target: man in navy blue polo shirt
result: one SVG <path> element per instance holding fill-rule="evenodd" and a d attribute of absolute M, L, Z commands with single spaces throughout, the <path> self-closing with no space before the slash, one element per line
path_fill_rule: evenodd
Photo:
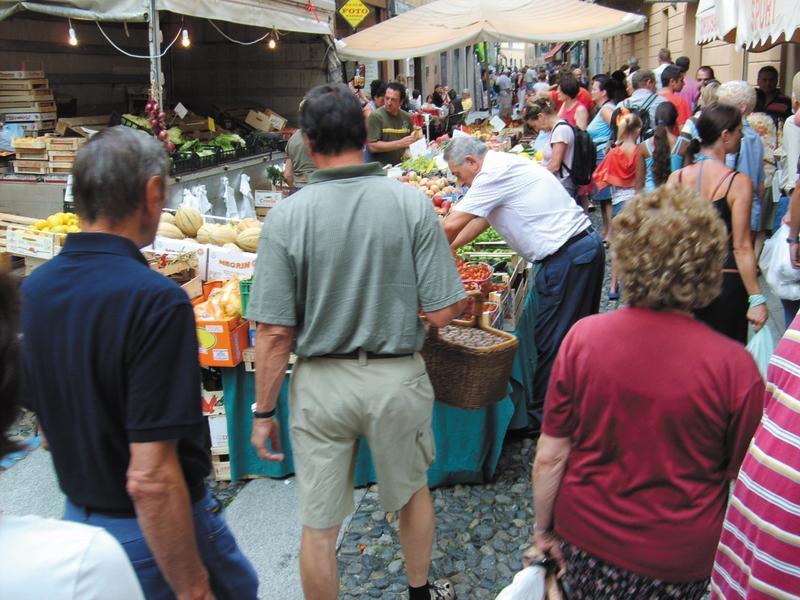
<path fill-rule="evenodd" d="M 73 191 L 83 233 L 69 235 L 60 254 L 34 272 L 23 284 L 23 352 L 29 405 L 37 415 L 50 446 L 60 487 L 68 498 L 64 518 L 103 527 L 120 541 L 132 562 L 147 598 L 256 598 L 258 582 L 252 566 L 242 554 L 222 517 L 220 503 L 208 492 L 203 480 L 209 474 L 208 433 L 202 416 L 196 329 L 191 303 L 179 286 L 149 268 L 139 249 L 153 242 L 166 197 L 169 160 L 160 144 L 147 134 L 116 126 L 97 135 L 80 151 L 73 169 Z"/>

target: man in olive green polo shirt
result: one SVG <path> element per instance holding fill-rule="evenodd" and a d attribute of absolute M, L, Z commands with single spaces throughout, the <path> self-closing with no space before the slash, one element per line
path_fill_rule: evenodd
<path fill-rule="evenodd" d="M 415 140 L 413 130 L 411 116 L 400 108 L 406 96 L 406 89 L 401 83 L 393 82 L 388 84 L 385 94 L 383 106 L 369 115 L 368 119 L 367 146 L 372 159 L 377 161 L 384 165 L 392 165 L 402 162 L 405 151 Z"/>
<path fill-rule="evenodd" d="M 360 437 L 366 437 L 375 468 L 383 510 L 400 513 L 400 537 L 406 562 L 410 600 L 452 600 L 456 596 L 451 582 L 428 582 L 435 525 L 427 472 L 436 455 L 431 425 L 434 394 L 420 353 L 425 333 L 419 314 L 420 308 L 432 324 L 442 328 L 463 310 L 465 294 L 444 234 L 427 197 L 415 189 L 386 177 L 378 163 L 362 164 L 366 129 L 359 102 L 344 84 L 319 86 L 308 93 L 301 109 L 301 127 L 317 169 L 306 186 L 269 213 L 258 248 L 258 259 L 246 317 L 258 323 L 256 341 L 256 402 L 251 443 L 264 460 L 281 460 L 278 425 L 273 415 L 292 347 L 298 357 L 291 376 L 289 424 L 302 529 L 300 568 L 305 598 L 336 600 L 338 588 L 336 541 L 341 522 L 353 511 L 353 468 Z"/>
<path fill-rule="evenodd" d="M 302 135 L 302 131 L 299 129 L 293 133 L 288 142 L 286 148 L 286 153 L 287 157 L 285 163 L 284 176 L 290 188 L 296 189 L 300 189 L 308 184 L 309 176 L 316 170 L 316 166 L 310 156 Z"/>

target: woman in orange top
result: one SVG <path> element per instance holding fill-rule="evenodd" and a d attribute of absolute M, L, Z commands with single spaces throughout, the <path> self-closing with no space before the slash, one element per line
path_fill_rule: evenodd
<path fill-rule="evenodd" d="M 612 224 L 609 228 L 609 245 L 613 244 L 613 219 L 622 209 L 626 202 L 644 188 L 645 174 L 645 165 L 639 149 L 638 139 L 642 128 L 642 122 L 635 113 L 624 113 L 618 120 L 617 142 L 594 172 L 593 178 L 599 190 L 612 185 Z M 615 263 L 612 252 L 611 284 L 608 296 L 609 300 L 618 300 L 620 296 Z"/>

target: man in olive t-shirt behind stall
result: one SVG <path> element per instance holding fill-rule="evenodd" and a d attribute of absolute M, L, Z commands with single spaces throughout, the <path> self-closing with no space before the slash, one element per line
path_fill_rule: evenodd
<path fill-rule="evenodd" d="M 374 160 L 384 165 L 390 165 L 400 163 L 405 151 L 415 140 L 412 125 L 411 116 L 400 108 L 406 96 L 406 89 L 402 84 L 395 82 L 388 84 L 385 94 L 384 106 L 369 115 L 368 126 L 367 144 L 370 154 Z"/>

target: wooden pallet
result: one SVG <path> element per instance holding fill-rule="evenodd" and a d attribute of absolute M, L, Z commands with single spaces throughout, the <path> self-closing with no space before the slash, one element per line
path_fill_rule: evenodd
<path fill-rule="evenodd" d="M 26 160 L 17 160 L 12 162 L 15 173 L 37 175 L 43 175 L 48 173 L 50 168 L 50 163 L 46 161 Z"/>
<path fill-rule="evenodd" d="M 49 87 L 49 82 L 47 79 L 7 80 L 0 79 L 0 90 L 10 91 L 13 90 L 26 90 L 45 89 Z"/>
<path fill-rule="evenodd" d="M 28 101 L 20 102 L 10 102 L 6 103 L 0 100 L 0 113 L 51 113 L 56 111 L 56 105 L 54 101 L 40 102 L 32 102 Z"/>
<path fill-rule="evenodd" d="M 74 163 L 73 161 L 51 161 L 49 164 L 49 173 L 54 174 L 70 174 L 72 171 Z"/>

